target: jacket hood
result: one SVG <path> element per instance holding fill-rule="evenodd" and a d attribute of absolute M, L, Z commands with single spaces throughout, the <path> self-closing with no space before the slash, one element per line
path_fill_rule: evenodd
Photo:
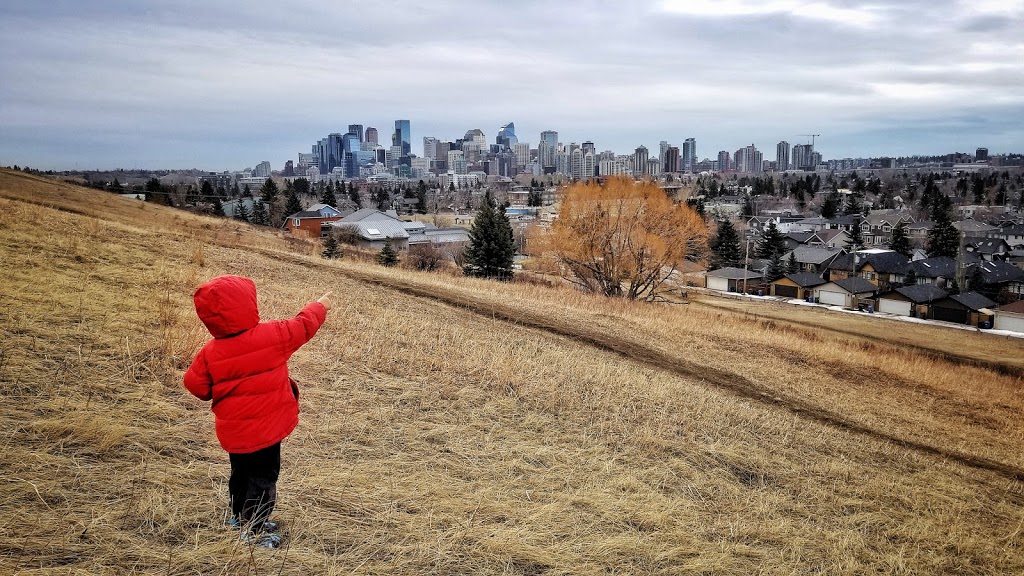
<path fill-rule="evenodd" d="M 260 321 L 256 297 L 256 285 L 251 279 L 239 276 L 227 275 L 217 277 L 201 285 L 194 294 L 194 302 L 197 314 L 214 338 L 222 338 L 243 332 L 256 326 Z"/>

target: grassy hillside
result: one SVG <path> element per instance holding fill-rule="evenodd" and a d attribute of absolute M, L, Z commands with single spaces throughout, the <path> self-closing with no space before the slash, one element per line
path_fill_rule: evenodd
<path fill-rule="evenodd" d="M 534 286 L 508 285 L 318 259 L 315 247 L 229 221 L 203 217 L 8 172 L 0 172 L 0 395 L 0 573 L 309 574 L 1007 574 L 1024 572 L 1023 400 L 1019 373 L 993 362 L 1024 357 L 1021 341 L 907 324 L 859 322 L 853 334 L 826 315 L 803 310 L 791 319 L 727 307 L 629 304 Z M 286 317 L 326 289 L 335 290 L 339 301 L 319 335 L 290 362 L 304 393 L 300 426 L 284 444 L 279 510 L 287 546 L 275 552 L 248 549 L 223 528 L 228 463 L 215 438 L 208 406 L 192 398 L 181 385 L 181 374 L 207 336 L 191 307 L 191 292 L 203 281 L 226 272 L 255 278 L 263 318 Z"/>

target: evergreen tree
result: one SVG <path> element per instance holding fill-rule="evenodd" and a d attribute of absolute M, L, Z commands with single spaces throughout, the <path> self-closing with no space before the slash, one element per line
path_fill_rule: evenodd
<path fill-rule="evenodd" d="M 528 206 L 535 207 L 542 206 L 543 202 L 543 198 L 541 192 L 539 188 L 531 188 L 529 192 L 528 199 Z"/>
<path fill-rule="evenodd" d="M 893 229 L 891 239 L 888 248 L 909 258 L 912 252 L 909 236 L 908 235 L 906 222 L 902 221 Z"/>
<path fill-rule="evenodd" d="M 769 263 L 768 270 L 767 272 L 770 280 L 775 280 L 784 276 L 786 272 L 786 264 L 782 259 L 780 253 L 776 253 L 771 256 Z"/>
<path fill-rule="evenodd" d="M 296 178 L 293 182 L 292 187 L 296 195 L 300 197 L 300 199 L 305 196 L 309 196 L 311 192 L 311 188 L 309 180 L 305 178 Z"/>
<path fill-rule="evenodd" d="M 251 222 L 251 217 L 249 211 L 245 204 L 244 200 L 239 200 L 234 215 L 235 219 L 246 222 Z"/>
<path fill-rule="evenodd" d="M 839 200 L 836 194 L 828 194 L 822 204 L 821 209 L 821 216 L 826 219 L 832 219 L 837 215 L 839 207 Z"/>
<path fill-rule="evenodd" d="M 322 257 L 326 259 L 336 259 L 341 258 L 342 254 L 338 243 L 333 233 L 329 233 L 324 241 L 323 246 Z"/>
<path fill-rule="evenodd" d="M 399 260 L 398 256 L 391 244 L 390 239 L 386 239 L 383 247 L 377 257 L 377 264 L 387 267 L 392 267 L 398 264 Z"/>
<path fill-rule="evenodd" d="M 844 215 L 856 215 L 861 213 L 864 207 L 863 202 L 863 195 L 861 192 L 855 191 L 847 196 L 847 200 L 843 212 Z"/>
<path fill-rule="evenodd" d="M 930 257 L 943 256 L 951 258 L 956 258 L 959 252 L 959 242 L 960 236 L 958 231 L 953 225 L 949 210 L 946 206 L 934 206 L 932 212 L 932 227 L 928 232 L 928 239 L 927 250 Z"/>
<path fill-rule="evenodd" d="M 419 214 L 427 214 L 427 188 L 424 181 L 420 180 L 417 186 L 416 194 L 417 202 L 416 209 Z"/>
<path fill-rule="evenodd" d="M 904 286 L 913 286 L 917 284 L 917 275 L 916 270 L 912 267 L 910 267 L 907 272 L 904 276 L 903 283 Z"/>
<path fill-rule="evenodd" d="M 251 218 L 252 223 L 265 226 L 269 224 L 269 216 L 264 203 L 261 199 L 257 199 L 254 203 L 252 219 Z"/>
<path fill-rule="evenodd" d="M 497 206 L 491 194 L 487 192 L 479 210 L 475 217 L 469 233 L 469 243 L 464 252 L 465 262 L 463 270 L 465 275 L 505 280 L 510 280 L 512 276 L 512 268 L 514 257 L 514 245 L 512 228 L 506 216 Z"/>
<path fill-rule="evenodd" d="M 711 243 L 710 247 L 712 252 L 712 264 L 715 268 L 730 267 L 737 267 L 742 259 L 742 255 L 739 236 L 730 220 L 726 219 L 719 222 L 717 232 Z"/>
<path fill-rule="evenodd" d="M 987 194 L 986 191 L 984 179 L 975 174 L 972 184 L 973 199 L 975 204 L 979 204 L 983 202 Z"/>
<path fill-rule="evenodd" d="M 749 195 L 745 197 L 742 212 L 743 217 L 752 217 L 754 214 L 754 209 L 752 200 Z"/>
<path fill-rule="evenodd" d="M 353 202 L 357 209 L 362 209 L 362 204 L 361 197 L 358 189 L 354 182 L 350 182 L 348 188 L 348 193 L 349 199 Z"/>
<path fill-rule="evenodd" d="M 329 185 L 323 187 L 321 191 L 320 203 L 337 208 L 337 199 L 334 187 Z M 339 181 L 337 184 L 342 190 L 344 187 L 344 183 Z"/>
<path fill-rule="evenodd" d="M 849 238 L 845 246 L 846 249 L 849 253 L 864 249 L 864 243 L 863 234 L 861 228 L 861 220 L 857 219 L 852 226 Z"/>
<path fill-rule="evenodd" d="M 786 274 L 797 274 L 800 270 L 799 264 L 795 256 L 795 251 L 791 252 L 786 266 Z"/>
<path fill-rule="evenodd" d="M 248 184 L 245 184 L 242 193 L 242 197 L 247 199 L 252 198 L 252 193 L 250 188 Z"/>
<path fill-rule="evenodd" d="M 285 210 L 288 215 L 292 215 L 302 211 L 303 207 L 293 187 L 293 189 L 289 192 L 285 209 Z"/>
<path fill-rule="evenodd" d="M 766 259 L 770 259 L 785 252 L 785 242 L 783 237 L 776 225 L 774 220 L 770 220 L 757 245 L 757 249 L 756 253 L 758 258 Z"/>
<path fill-rule="evenodd" d="M 231 195 L 234 198 L 238 198 L 242 193 L 236 181 L 232 186 Z"/>
<path fill-rule="evenodd" d="M 224 217 L 225 215 L 223 208 L 223 205 L 219 197 L 215 197 L 213 203 L 213 214 L 216 216 Z"/>
<path fill-rule="evenodd" d="M 260 198 L 264 204 L 272 204 L 277 201 L 279 192 L 278 186 L 273 181 L 271 178 L 267 178 L 267 179 L 262 186 L 260 192 Z"/>

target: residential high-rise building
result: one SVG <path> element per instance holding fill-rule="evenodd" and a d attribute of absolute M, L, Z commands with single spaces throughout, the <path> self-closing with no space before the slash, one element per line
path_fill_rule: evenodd
<path fill-rule="evenodd" d="M 430 160 L 434 160 L 436 157 L 436 146 L 438 139 L 434 137 L 425 136 L 423 139 L 423 156 Z"/>
<path fill-rule="evenodd" d="M 782 141 L 777 144 L 776 159 L 776 171 L 784 171 L 789 169 L 790 165 L 790 144 L 786 141 Z"/>
<path fill-rule="evenodd" d="M 367 127 L 365 133 L 365 142 L 369 143 L 374 145 L 379 144 L 378 137 L 378 132 L 376 128 L 371 127 Z"/>
<path fill-rule="evenodd" d="M 467 165 L 464 153 L 462 150 L 450 150 L 447 155 L 448 169 L 456 174 L 467 174 Z"/>
<path fill-rule="evenodd" d="M 981 162 L 989 160 L 989 152 L 987 148 L 983 147 L 976 148 L 975 162 Z"/>
<path fill-rule="evenodd" d="M 253 174 L 255 177 L 266 178 L 270 177 L 272 170 L 271 165 L 269 161 L 263 161 L 254 168 Z"/>
<path fill-rule="evenodd" d="M 792 150 L 791 165 L 793 169 L 809 171 L 814 169 L 815 165 L 813 155 L 814 153 L 812 144 L 799 144 L 793 146 Z"/>
<path fill-rule="evenodd" d="M 645 175 L 656 178 L 661 175 L 661 169 L 660 164 L 657 158 L 649 158 L 647 162 L 647 166 L 645 171 Z"/>
<path fill-rule="evenodd" d="M 662 170 L 667 173 L 678 173 L 680 166 L 680 150 L 678 147 L 670 146 L 664 151 Z"/>
<path fill-rule="evenodd" d="M 411 128 L 409 120 L 395 120 L 395 130 L 392 143 L 395 146 L 401 146 L 401 156 L 408 156 L 411 152 Z"/>
<path fill-rule="evenodd" d="M 574 148 L 571 153 L 571 158 L 570 175 L 572 179 L 580 180 L 584 178 L 583 162 L 584 154 L 582 148 Z"/>
<path fill-rule="evenodd" d="M 596 154 L 596 147 L 592 141 L 586 141 L 582 143 L 581 147 L 584 153 L 584 154 L 591 153 Z"/>
<path fill-rule="evenodd" d="M 558 135 L 557 131 L 549 131 L 541 132 L 538 150 L 539 162 L 546 172 L 550 173 L 557 166 L 558 142 Z"/>
<path fill-rule="evenodd" d="M 647 148 L 641 145 L 635 149 L 633 156 L 633 171 L 635 176 L 642 176 L 646 174 L 647 170 L 647 165 L 649 158 L 649 152 Z"/>
<path fill-rule="evenodd" d="M 662 140 L 659 145 L 659 155 L 658 160 L 664 170 L 665 157 L 666 151 L 670 146 L 669 142 Z"/>
<path fill-rule="evenodd" d="M 718 153 L 717 167 L 719 172 L 726 172 L 732 170 L 733 168 L 731 160 L 731 156 L 729 152 L 723 150 Z"/>
<path fill-rule="evenodd" d="M 517 171 L 527 166 L 530 160 L 530 147 L 529 143 L 521 142 L 517 142 L 513 147 L 514 155 L 515 153 Z"/>
<path fill-rule="evenodd" d="M 684 141 L 681 153 L 682 170 L 685 172 L 693 172 L 697 162 L 696 143 L 695 138 L 688 138 Z"/>
<path fill-rule="evenodd" d="M 348 127 L 348 134 L 356 134 L 361 144 L 364 140 L 363 126 L 358 124 L 350 124 Z"/>
<path fill-rule="evenodd" d="M 588 179 L 595 177 L 596 167 L 596 159 L 593 149 L 585 153 L 583 158 L 582 173 L 582 179 Z"/>
<path fill-rule="evenodd" d="M 744 173 L 761 173 L 762 169 L 763 157 L 762 153 L 757 150 L 755 146 L 753 144 L 743 148 L 738 151 L 737 171 Z"/>
<path fill-rule="evenodd" d="M 509 123 L 501 127 L 496 138 L 496 143 L 499 147 L 500 150 L 510 150 L 518 141 L 515 131 L 514 122 L 509 122 Z"/>

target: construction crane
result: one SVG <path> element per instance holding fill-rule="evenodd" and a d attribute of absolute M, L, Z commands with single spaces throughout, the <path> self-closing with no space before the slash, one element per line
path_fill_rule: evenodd
<path fill-rule="evenodd" d="M 822 135 L 818 134 L 802 134 L 797 136 L 808 137 L 812 139 L 811 145 L 812 147 L 812 151 L 814 149 L 815 139 L 816 137 L 820 137 Z"/>

